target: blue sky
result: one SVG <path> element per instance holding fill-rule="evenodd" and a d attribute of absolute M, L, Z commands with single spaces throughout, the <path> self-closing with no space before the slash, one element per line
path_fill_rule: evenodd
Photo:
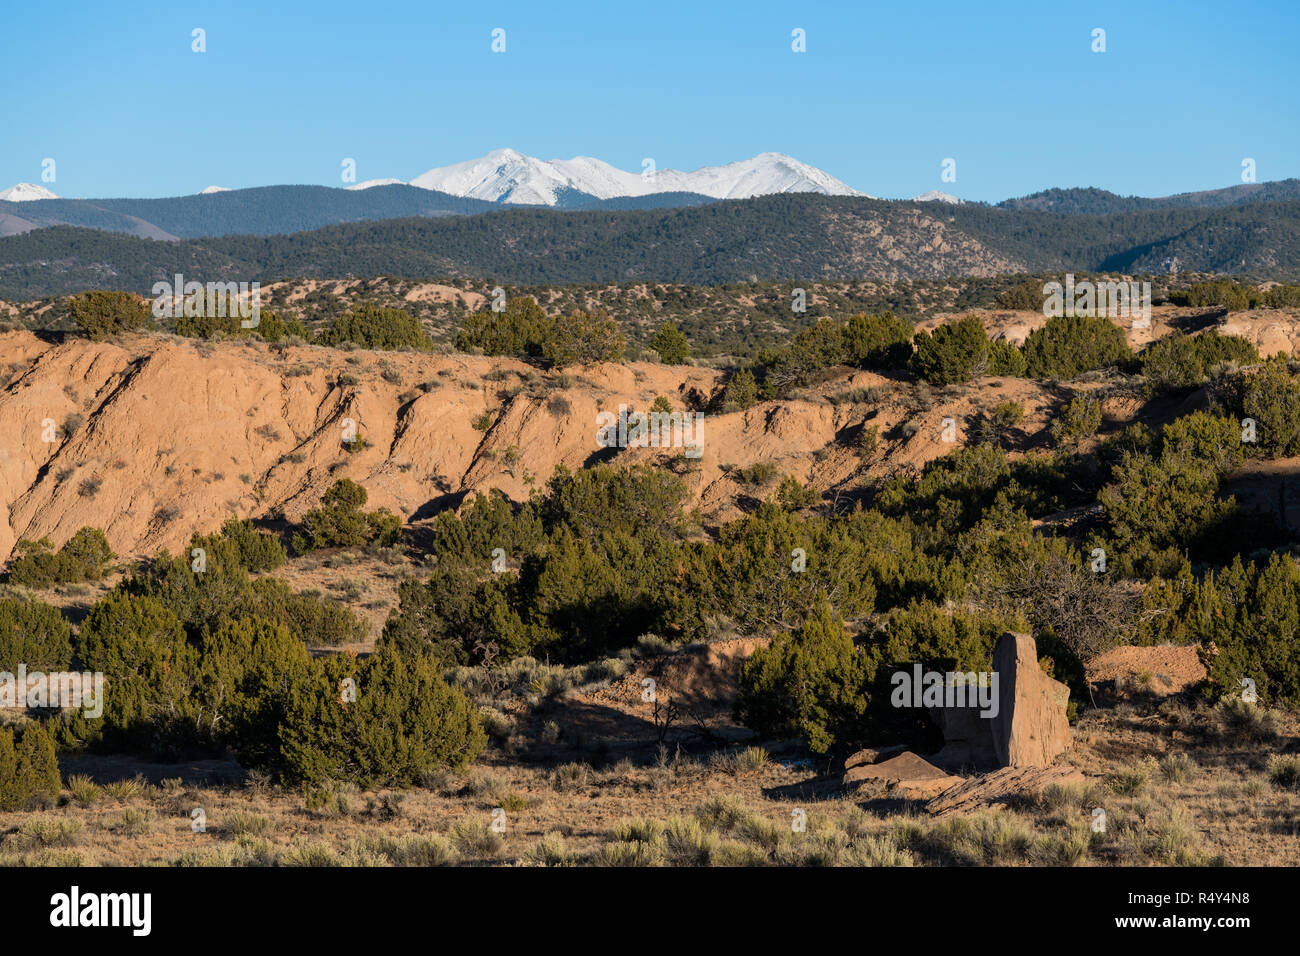
<path fill-rule="evenodd" d="M 402 178 L 508 146 L 544 159 L 591 155 L 635 172 L 651 156 L 659 168 L 693 169 L 778 150 L 823 169 L 858 189 L 891 199 L 939 187 L 967 199 L 995 201 L 1053 186 L 1097 186 L 1124 194 L 1157 195 L 1238 184 L 1243 157 L 1255 159 L 1259 182 L 1300 175 L 1300 3 L 1138 2 L 678 3 L 565 3 L 309 2 L 70 2 L 9 4 L 0 49 L 6 92 L 0 131 L 0 188 L 19 181 L 41 182 L 42 159 L 56 161 L 55 193 L 69 197 L 182 195 L 213 184 L 234 188 L 285 183 L 339 184 L 342 159 L 355 158 L 358 178 Z M 191 52 L 191 30 L 205 29 L 207 53 Z M 941 162 L 956 159 L 957 182 L 940 182 Z M 491 30 L 506 30 L 506 53 L 491 52 Z M 791 52 L 791 30 L 806 30 L 806 53 Z M 1091 52 L 1093 28 L 1106 30 L 1106 53 Z"/>

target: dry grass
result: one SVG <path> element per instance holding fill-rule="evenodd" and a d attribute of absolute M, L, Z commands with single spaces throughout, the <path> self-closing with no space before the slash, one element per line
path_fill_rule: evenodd
<path fill-rule="evenodd" d="M 7 814 L 0 826 L 0 865 L 369 866 L 948 866 L 1294 864 L 1300 862 L 1299 723 L 1292 714 L 1274 714 L 1271 742 L 1231 742 L 1220 734 L 1220 714 L 1208 709 L 1161 713 L 1091 711 L 1076 729 L 1078 744 L 1068 758 L 1090 776 L 1087 785 L 1058 786 L 1008 809 L 935 819 L 912 805 L 855 803 L 803 766 L 787 767 L 755 747 L 689 756 L 679 751 L 648 761 L 557 758 L 552 764 L 515 761 L 499 748 L 468 775 L 436 774 L 410 791 L 367 793 L 343 786 L 295 794 L 254 778 L 241 786 L 184 782 L 169 768 L 144 768 L 158 784 L 147 783 L 130 765 L 94 768 L 94 773 L 68 773 L 65 796 L 54 810 Z M 192 810 L 202 808 L 208 825 L 199 833 L 192 825 Z"/>

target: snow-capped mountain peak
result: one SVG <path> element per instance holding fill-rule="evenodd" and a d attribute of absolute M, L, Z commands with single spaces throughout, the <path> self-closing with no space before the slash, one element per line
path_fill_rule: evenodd
<path fill-rule="evenodd" d="M 198 195 L 207 195 L 231 190 L 227 188 L 214 185 L 210 185 L 199 192 Z"/>
<path fill-rule="evenodd" d="M 923 202 L 937 201 L 952 204 L 962 204 L 964 201 L 953 195 L 937 190 L 931 190 L 914 197 L 912 201 Z"/>
<path fill-rule="evenodd" d="M 394 178 L 383 178 L 369 180 L 345 187 L 345 189 L 355 191 L 368 189 L 374 187 L 387 185 L 404 184 L 402 180 Z"/>
<path fill-rule="evenodd" d="M 410 181 L 410 185 L 439 191 L 458 196 L 508 203 L 554 205 L 557 201 L 557 190 L 572 186 L 567 176 L 550 164 L 526 156 L 511 149 L 501 149 L 490 152 L 481 158 L 432 169 Z"/>
<path fill-rule="evenodd" d="M 40 185 L 29 183 L 19 183 L 0 192 L 0 201 L 19 202 L 61 198 L 50 190 Z"/>
<path fill-rule="evenodd" d="M 410 181 L 410 185 L 465 197 L 505 203 L 557 205 L 566 189 L 601 199 L 644 196 L 667 192 L 691 192 L 719 199 L 744 198 L 775 193 L 804 192 L 854 196 L 865 196 L 821 170 L 779 153 L 764 153 L 747 160 L 685 172 L 670 169 L 654 170 L 647 173 L 625 171 L 595 158 L 578 156 L 568 160 L 541 161 L 508 148 L 493 151 L 480 158 L 430 170 Z"/>

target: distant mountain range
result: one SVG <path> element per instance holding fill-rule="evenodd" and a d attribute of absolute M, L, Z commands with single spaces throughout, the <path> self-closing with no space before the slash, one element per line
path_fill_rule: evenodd
<path fill-rule="evenodd" d="M 1126 273 L 1211 272 L 1295 281 L 1300 278 L 1300 199 L 1252 200 L 1259 190 L 1201 206 L 1181 204 L 1112 213 L 1064 215 L 1019 204 L 1001 207 L 975 203 L 892 201 L 801 193 L 650 209 L 563 210 L 500 204 L 397 185 L 354 191 L 316 187 L 270 187 L 271 191 L 298 190 L 298 220 L 340 212 L 337 203 L 390 196 L 393 209 L 420 194 L 430 210 L 418 217 L 338 224 L 290 235 L 230 235 L 162 242 L 95 229 L 61 225 L 0 238 L 0 299 L 24 300 L 97 288 L 118 288 L 147 294 L 154 283 L 178 273 L 202 281 L 268 281 L 293 277 L 347 278 L 387 275 L 413 279 L 462 277 L 519 284 L 675 281 L 703 285 L 764 280 L 835 279 L 935 279 L 1060 271 Z M 232 223 L 238 211 L 254 220 L 266 210 L 250 199 L 259 190 L 239 190 L 206 196 L 137 201 L 159 204 L 148 213 L 179 230 L 184 203 L 202 202 Z M 1266 196 L 1286 195 L 1292 184 L 1271 184 Z M 111 209 L 100 216 L 126 218 L 127 212 Z M 1067 190 L 1049 197 L 1058 209 Z M 635 202 L 637 197 L 620 197 L 603 203 Z"/>
<path fill-rule="evenodd" d="M 342 188 L 285 185 L 233 190 L 211 185 L 194 195 L 159 199 L 62 199 L 43 186 L 23 182 L 0 193 L 0 238 L 64 224 L 162 240 L 240 235 L 270 236 L 316 229 L 330 225 L 412 217 L 462 216 L 520 207 L 612 211 L 670 209 L 781 194 L 816 194 L 868 201 L 872 199 L 821 170 L 779 153 L 764 153 L 747 160 L 685 172 L 668 169 L 627 172 L 592 157 L 542 161 L 505 148 L 475 160 L 432 169 L 407 182 L 382 178 Z M 1075 215 L 1096 215 L 1173 208 L 1205 208 L 1300 199 L 1300 181 L 1295 179 L 1155 198 L 1124 197 L 1096 188 L 1054 189 L 999 203 L 998 208 Z M 981 203 L 967 203 L 946 192 L 932 190 L 906 201 L 988 207 Z"/>
<path fill-rule="evenodd" d="M 781 193 L 815 193 L 840 196 L 865 196 L 827 173 L 780 153 L 764 153 L 747 160 L 688 172 L 655 168 L 651 160 L 640 173 L 627 172 L 592 157 L 544 161 L 529 157 L 509 148 L 491 152 L 481 158 L 431 170 L 411 180 L 410 185 L 458 196 L 502 203 L 564 207 L 588 201 L 651 196 L 664 193 L 691 194 L 711 199 L 742 199 Z"/>
<path fill-rule="evenodd" d="M 998 204 L 999 208 L 1039 210 L 1069 215 L 1093 215 L 1161 209 L 1222 207 L 1250 203 L 1289 201 L 1300 199 L 1300 178 L 1279 181 L 1236 185 L 1224 188 L 1185 193 L 1160 198 L 1125 197 L 1097 188 L 1051 189 L 1020 198 L 1006 200 Z"/>

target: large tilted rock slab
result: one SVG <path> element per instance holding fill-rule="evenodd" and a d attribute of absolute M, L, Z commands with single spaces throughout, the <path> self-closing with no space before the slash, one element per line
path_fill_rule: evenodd
<path fill-rule="evenodd" d="M 988 769 L 1003 767 L 1046 766 L 1071 746 L 1072 740 L 1067 718 L 1069 687 L 1047 676 L 1038 665 L 1035 641 L 1030 635 L 1007 632 L 998 640 L 993 653 L 993 667 L 998 679 L 998 710 L 996 716 L 986 717 L 975 707 L 930 707 L 930 715 L 944 735 L 945 745 L 931 760 L 949 768 Z"/>
<path fill-rule="evenodd" d="M 925 810 L 936 816 L 1001 809 L 1018 800 L 1039 797 L 1049 785 L 1081 785 L 1087 782 L 1085 776 L 1075 768 L 1063 765 L 1051 767 L 1008 767 L 986 774 L 972 777 L 946 790 L 926 803 Z"/>
<path fill-rule="evenodd" d="M 1069 686 L 1047 676 L 1039 666 L 1034 639 L 1028 635 L 1008 632 L 1002 635 L 994 649 L 993 666 L 999 677 L 999 712 L 991 721 L 994 749 L 999 765 L 1005 767 L 1046 766 L 1071 746 L 1072 740 L 1067 717 Z"/>

